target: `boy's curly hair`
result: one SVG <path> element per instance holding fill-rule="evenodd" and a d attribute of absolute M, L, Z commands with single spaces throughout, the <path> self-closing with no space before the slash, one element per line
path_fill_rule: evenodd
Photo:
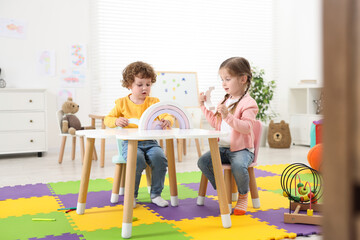
<path fill-rule="evenodd" d="M 149 78 L 151 79 L 151 83 L 155 83 L 156 82 L 156 78 L 157 76 L 152 66 L 146 63 L 139 61 L 130 64 L 124 69 L 122 75 L 123 75 L 122 86 L 126 88 L 129 88 L 135 80 L 135 77 L 141 78 Z"/>

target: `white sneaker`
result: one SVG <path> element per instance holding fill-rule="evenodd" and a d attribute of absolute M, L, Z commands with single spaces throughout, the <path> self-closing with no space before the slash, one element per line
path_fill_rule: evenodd
<path fill-rule="evenodd" d="M 156 197 L 152 199 L 151 198 L 152 203 L 153 203 L 160 207 L 167 207 L 169 205 L 167 201 L 162 198 L 161 196 L 158 196 Z"/>

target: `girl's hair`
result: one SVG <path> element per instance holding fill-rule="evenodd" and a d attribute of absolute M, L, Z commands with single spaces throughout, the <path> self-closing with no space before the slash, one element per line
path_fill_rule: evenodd
<path fill-rule="evenodd" d="M 231 76 L 241 77 L 243 76 L 247 76 L 247 87 L 244 93 L 239 99 L 237 102 L 233 103 L 228 107 L 229 111 L 229 112 L 233 114 L 238 104 L 244 96 L 245 96 L 249 89 L 251 84 L 252 75 L 251 68 L 249 63 L 245 58 L 241 57 L 233 57 L 226 60 L 220 65 L 219 70 L 222 69 L 226 69 Z M 229 94 L 226 94 L 221 104 L 223 104 L 230 96 Z M 216 116 L 220 117 L 220 113 L 216 111 L 215 116 Z"/>
<path fill-rule="evenodd" d="M 135 80 L 135 77 L 141 78 L 149 78 L 151 79 L 151 83 L 155 83 L 156 82 L 156 78 L 157 76 L 152 66 L 146 63 L 139 61 L 130 64 L 124 69 L 122 75 L 123 75 L 122 86 L 126 88 L 129 88 Z"/>

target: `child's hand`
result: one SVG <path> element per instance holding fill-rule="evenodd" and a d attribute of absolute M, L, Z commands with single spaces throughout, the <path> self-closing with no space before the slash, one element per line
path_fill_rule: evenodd
<path fill-rule="evenodd" d="M 166 129 L 169 128 L 170 130 L 171 126 L 171 122 L 168 120 L 162 119 L 160 120 L 162 129 Z"/>
<path fill-rule="evenodd" d="M 225 104 L 220 104 L 217 106 L 217 110 L 216 108 L 217 112 L 218 112 L 222 115 L 221 116 L 223 119 L 227 117 L 229 113 L 228 109 Z"/>
<path fill-rule="evenodd" d="M 121 127 L 125 127 L 129 125 L 129 122 L 127 118 L 126 118 L 121 117 L 117 118 L 115 123 L 117 127 L 118 126 Z"/>
<path fill-rule="evenodd" d="M 205 96 L 204 92 L 201 92 L 199 96 L 200 107 L 201 106 L 203 106 L 205 101 L 206 101 L 206 94 Z"/>

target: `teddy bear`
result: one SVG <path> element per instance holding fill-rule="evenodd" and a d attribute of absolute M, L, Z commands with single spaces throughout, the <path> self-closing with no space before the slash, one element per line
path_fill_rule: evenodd
<path fill-rule="evenodd" d="M 289 148 L 292 142 L 291 137 L 289 126 L 290 125 L 283 120 L 279 123 L 275 123 L 271 120 L 270 124 L 269 125 L 268 135 L 267 137 L 269 146 L 273 148 Z"/>
<path fill-rule="evenodd" d="M 71 97 L 70 97 L 62 104 L 63 117 L 61 125 L 62 127 L 62 133 L 68 133 L 72 135 L 75 135 L 77 129 L 78 130 L 90 129 L 93 127 L 82 127 L 81 124 L 80 119 L 79 121 L 78 117 L 74 114 L 77 113 L 79 109 L 79 105 L 75 103 Z"/>

